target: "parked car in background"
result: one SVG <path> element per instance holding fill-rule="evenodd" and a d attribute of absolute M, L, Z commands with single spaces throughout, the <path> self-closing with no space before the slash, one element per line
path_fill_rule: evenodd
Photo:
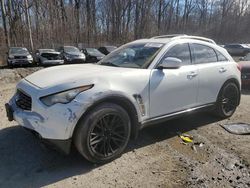
<path fill-rule="evenodd" d="M 7 65 L 12 68 L 12 67 L 19 66 L 32 65 L 33 63 L 33 58 L 27 49 L 28 48 L 20 47 L 10 47 L 8 52 L 7 53 Z"/>
<path fill-rule="evenodd" d="M 86 62 L 90 63 L 94 63 L 100 61 L 105 55 L 98 50 L 94 48 L 85 48 L 82 50 L 86 57 Z"/>
<path fill-rule="evenodd" d="M 50 65 L 56 65 L 63 64 L 64 62 L 64 61 L 60 55 L 60 52 L 58 52 L 53 49 L 39 49 L 37 50 L 36 51 L 34 57 L 34 61 L 38 64 L 43 66 Z"/>
<path fill-rule="evenodd" d="M 98 50 L 105 55 L 107 55 L 116 49 L 118 48 L 115 46 L 102 46 L 104 47 L 99 47 Z"/>
<path fill-rule="evenodd" d="M 240 57 L 240 62 L 238 62 L 241 68 L 241 74 L 242 88 L 245 89 L 250 89 L 250 53 L 247 54 L 247 55 L 241 58 Z"/>
<path fill-rule="evenodd" d="M 250 47 L 248 45 L 244 44 L 228 44 L 223 47 L 228 51 L 228 52 L 230 55 L 237 56 L 244 56 L 248 53 L 250 52 Z"/>
<path fill-rule="evenodd" d="M 21 80 L 17 86 L 17 91 L 6 106 L 7 116 L 10 121 L 15 120 L 22 126 L 35 132 L 42 138 L 56 145 L 65 152 L 69 152 L 73 142 L 79 152 L 87 159 L 95 163 L 104 163 L 119 157 L 125 149 L 130 138 L 138 136 L 138 131 L 147 126 L 152 125 L 199 110 L 213 111 L 215 115 L 225 118 L 232 116 L 240 102 L 240 94 L 241 82 L 239 67 L 225 49 L 215 44 L 213 40 L 201 37 L 187 36 L 164 36 L 134 41 L 122 46 L 104 58 L 96 64 L 70 65 L 49 68 L 38 71 Z"/>
<path fill-rule="evenodd" d="M 86 57 L 77 47 L 71 46 L 63 46 L 58 49 L 59 53 L 60 52 L 62 59 L 63 57 L 64 63 L 72 64 L 77 63 L 85 63 L 86 61 Z"/>

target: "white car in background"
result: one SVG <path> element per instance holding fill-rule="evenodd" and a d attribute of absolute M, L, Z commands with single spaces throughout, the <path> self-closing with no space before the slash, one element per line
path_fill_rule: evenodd
<path fill-rule="evenodd" d="M 230 117 L 236 109 L 240 101 L 241 80 L 239 67 L 225 49 L 215 44 L 213 40 L 205 38 L 184 35 L 172 36 L 167 35 L 138 40 L 124 45 L 105 57 L 97 64 L 69 65 L 50 68 L 41 70 L 26 77 L 18 83 L 16 93 L 6 106 L 9 121 L 15 120 L 22 126 L 35 132 L 42 138 L 53 143 L 66 152 L 69 152 L 72 143 L 74 143 L 79 152 L 88 160 L 95 163 L 107 162 L 120 156 L 126 147 L 130 137 L 135 137 L 143 127 L 177 117 L 184 114 L 203 109 L 212 110 L 222 118 Z"/>
<path fill-rule="evenodd" d="M 53 49 L 37 49 L 35 53 L 34 60 L 37 64 L 42 66 L 51 65 L 59 65 L 64 64 L 64 61 L 60 55 L 60 52 L 58 52 Z"/>

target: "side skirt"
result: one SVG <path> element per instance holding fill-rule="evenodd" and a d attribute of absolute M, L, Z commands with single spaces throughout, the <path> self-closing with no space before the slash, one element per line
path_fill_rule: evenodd
<path fill-rule="evenodd" d="M 188 109 L 187 109 L 180 111 L 168 114 L 156 117 L 145 120 L 141 123 L 140 129 L 142 129 L 148 126 L 149 126 L 160 123 L 167 121 L 171 119 L 173 119 L 181 117 L 185 115 L 199 111 L 206 111 L 213 110 L 215 107 L 215 103 L 210 103 L 208 104 L 207 104 L 200 106 Z"/>

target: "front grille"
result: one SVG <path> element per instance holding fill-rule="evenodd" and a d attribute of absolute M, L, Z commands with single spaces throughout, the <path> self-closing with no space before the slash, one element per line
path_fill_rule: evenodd
<path fill-rule="evenodd" d="M 17 90 L 17 92 L 16 105 L 20 108 L 24 110 L 26 110 L 31 111 L 32 101 L 31 97 L 26 94 L 23 92 L 19 90 Z"/>
<path fill-rule="evenodd" d="M 44 53 L 45 54 L 41 54 L 41 56 L 49 60 L 60 60 L 60 56 L 56 54 L 52 54 Z"/>
<path fill-rule="evenodd" d="M 14 56 L 15 59 L 26 59 L 28 57 L 24 56 Z"/>

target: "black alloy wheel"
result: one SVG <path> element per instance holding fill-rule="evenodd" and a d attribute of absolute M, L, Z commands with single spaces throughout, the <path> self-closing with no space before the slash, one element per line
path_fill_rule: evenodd
<path fill-rule="evenodd" d="M 129 140 L 130 136 L 131 128 L 131 123 L 130 118 L 126 110 L 120 106 L 116 104 L 110 103 L 104 103 L 99 105 L 93 109 L 81 118 L 78 124 L 74 134 L 74 142 L 76 147 L 81 154 L 88 160 L 95 163 L 105 163 L 115 159 L 120 156 L 125 149 Z"/>
<path fill-rule="evenodd" d="M 217 111 L 219 116 L 223 118 L 226 118 L 232 116 L 236 109 L 239 104 L 240 94 L 240 92 L 236 84 L 230 82 L 223 86 L 223 87 L 219 95 L 219 98 L 217 104 Z"/>
<path fill-rule="evenodd" d="M 126 122 L 121 118 L 119 114 L 113 113 L 109 113 L 111 114 L 106 114 L 101 117 L 97 120 L 90 133 L 89 142 L 90 147 L 92 152 L 96 155 L 102 157 L 107 157 L 111 156 L 117 152 L 126 142 L 127 138 L 128 133 L 129 135 L 129 130 L 126 125 Z"/>

